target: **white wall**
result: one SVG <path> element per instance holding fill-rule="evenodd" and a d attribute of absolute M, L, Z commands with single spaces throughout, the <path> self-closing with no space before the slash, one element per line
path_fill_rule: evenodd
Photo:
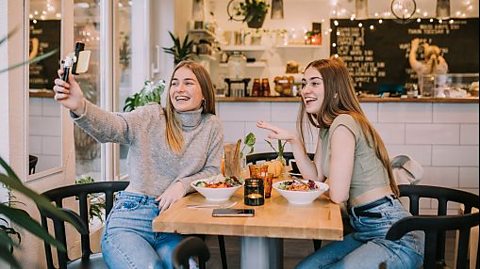
<path fill-rule="evenodd" d="M 62 165 L 61 158 L 62 143 L 61 136 L 61 110 L 58 103 L 52 98 L 29 98 L 29 153 L 38 157 L 38 162 L 36 166 L 36 172 L 42 171 Z"/>

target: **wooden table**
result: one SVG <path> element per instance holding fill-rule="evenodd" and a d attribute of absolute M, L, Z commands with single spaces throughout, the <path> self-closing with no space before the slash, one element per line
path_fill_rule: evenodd
<path fill-rule="evenodd" d="M 333 203 L 323 196 L 315 200 L 312 204 L 304 205 L 292 205 L 273 189 L 271 198 L 266 199 L 265 204 L 261 206 L 246 206 L 243 202 L 243 188 L 240 188 L 229 200 L 238 202 L 234 208 L 255 208 L 255 217 L 211 217 L 212 209 L 197 209 L 187 208 L 187 205 L 207 203 L 206 199 L 198 193 L 193 193 L 176 202 L 173 206 L 153 220 L 153 230 L 157 232 L 173 232 L 183 234 L 200 234 L 241 236 L 241 268 L 283 268 L 283 238 L 304 239 L 343 240 L 343 228 L 341 214 L 339 205 Z"/>

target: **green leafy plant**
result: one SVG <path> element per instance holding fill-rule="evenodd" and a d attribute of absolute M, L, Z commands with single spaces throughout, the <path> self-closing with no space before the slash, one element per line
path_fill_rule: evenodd
<path fill-rule="evenodd" d="M 161 103 L 161 96 L 165 88 L 165 82 L 162 80 L 155 82 L 150 81 L 146 80 L 144 86 L 139 92 L 132 95 L 126 98 L 124 107 L 123 111 L 127 112 L 132 111 L 136 108 L 153 102 L 156 103 Z"/>
<path fill-rule="evenodd" d="M 251 132 L 247 134 L 243 140 L 243 146 L 240 152 L 242 159 L 245 154 L 244 155 L 244 150 L 247 148 L 249 148 L 249 150 L 247 154 L 253 153 L 254 151 L 254 146 L 256 142 L 256 138 L 254 134 L 254 133 Z"/>
<path fill-rule="evenodd" d="M 269 8 L 269 4 L 262 0 L 245 0 L 245 2 L 241 2 L 236 10 L 236 16 L 243 16 L 243 22 L 247 22 L 247 25 L 251 28 L 261 28 L 265 19 L 267 13 Z"/>
<path fill-rule="evenodd" d="M 265 140 L 269 145 L 277 154 L 278 155 L 277 159 L 281 161 L 285 166 L 286 162 L 284 158 L 284 152 L 285 146 L 287 142 L 288 141 L 284 141 L 282 144 L 282 140 L 278 139 L 277 140 L 277 148 L 274 147 L 272 143 L 268 140 L 265 139 Z"/>
<path fill-rule="evenodd" d="M 4 261 L 13 268 L 21 268 L 20 264 L 13 254 L 13 250 L 19 247 L 21 240 L 20 234 L 15 229 L 10 226 L 12 222 L 19 228 L 26 230 L 47 243 L 56 247 L 62 251 L 66 251 L 65 247 L 62 243 L 57 241 L 34 219 L 24 210 L 14 207 L 13 195 L 13 191 L 17 191 L 27 198 L 31 200 L 40 208 L 61 219 L 73 224 L 76 228 L 81 229 L 70 217 L 56 207 L 45 197 L 37 193 L 23 184 L 10 166 L 0 156 L 0 188 L 4 187 L 8 190 L 9 200 L 5 203 L 0 203 L 0 212 L 2 224 L 0 226 L 0 260 Z M 31 59 L 0 70 L 0 74 L 21 66 L 26 64 L 38 62 L 55 54 L 57 50 L 54 50 Z M 17 28 L 15 28 L 4 37 L 0 39 L 0 46 L 5 42 L 16 32 Z"/>
<path fill-rule="evenodd" d="M 20 193 L 25 197 L 31 200 L 40 208 L 59 218 L 68 222 L 75 226 L 76 228 L 81 229 L 70 217 L 56 207 L 45 197 L 37 193 L 23 184 L 11 167 L 0 157 L 0 166 L 1 170 L 6 172 L 0 172 L 0 182 L 10 191 L 16 191 Z M 33 234 L 35 236 L 43 240 L 47 243 L 54 246 L 62 251 L 66 251 L 65 247 L 62 243 L 57 241 L 34 219 L 24 210 L 12 207 L 9 203 L 0 203 L 0 215 L 4 216 L 1 219 L 7 223 L 11 222 Z M 19 263 L 12 253 L 13 249 L 19 247 L 19 242 L 15 242 L 10 235 L 16 236 L 18 233 L 7 224 L 0 228 L 0 260 L 2 260 L 14 268 L 21 268 Z"/>
<path fill-rule="evenodd" d="M 100 194 L 91 194 L 87 196 L 87 197 L 89 201 L 89 218 L 91 222 L 95 217 L 99 219 L 102 223 L 104 222 L 103 213 L 106 207 L 105 202 L 104 196 Z M 90 176 L 86 175 L 83 175 L 75 180 L 75 184 L 86 184 L 95 182 L 94 178 Z"/>
<path fill-rule="evenodd" d="M 182 43 L 179 37 L 177 37 L 172 33 L 169 30 L 169 34 L 173 42 L 174 43 L 172 47 L 168 48 L 169 47 L 163 47 L 164 52 L 168 54 L 172 54 L 174 57 L 174 63 L 177 64 L 182 61 L 185 60 L 191 59 L 194 55 L 193 50 L 194 44 L 193 40 L 189 40 L 189 35 L 187 34 L 184 39 Z"/>

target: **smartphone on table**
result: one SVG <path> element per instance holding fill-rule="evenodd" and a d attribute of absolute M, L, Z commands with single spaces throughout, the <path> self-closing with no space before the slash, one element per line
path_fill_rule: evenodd
<path fill-rule="evenodd" d="M 254 216 L 254 209 L 236 209 L 228 208 L 224 208 L 222 209 L 213 209 L 212 214 L 213 217 L 250 217 Z"/>

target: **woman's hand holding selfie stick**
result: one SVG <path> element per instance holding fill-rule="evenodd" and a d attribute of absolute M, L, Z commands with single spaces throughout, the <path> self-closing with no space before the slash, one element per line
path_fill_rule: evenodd
<path fill-rule="evenodd" d="M 54 98 L 66 108 L 71 110 L 74 114 L 79 115 L 84 114 L 86 101 L 83 95 L 83 93 L 73 74 L 78 74 L 76 69 L 78 62 L 82 62 L 82 65 L 87 66 L 80 69 L 83 74 L 88 69 L 89 51 L 85 57 L 80 58 L 80 52 L 82 52 L 84 47 L 84 43 L 76 43 L 75 52 L 70 54 L 62 61 L 64 67 L 58 70 L 59 78 L 54 81 L 55 85 L 53 88 L 55 94 Z"/>

